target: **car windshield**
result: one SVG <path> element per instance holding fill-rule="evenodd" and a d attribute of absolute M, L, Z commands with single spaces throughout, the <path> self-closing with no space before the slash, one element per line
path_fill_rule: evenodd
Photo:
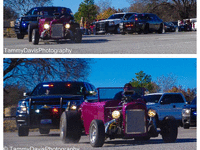
<path fill-rule="evenodd" d="M 115 99 L 116 95 L 122 93 L 123 92 L 123 88 L 121 87 L 119 88 L 99 88 L 98 90 L 99 100 L 102 101 Z"/>
<path fill-rule="evenodd" d="M 144 97 L 145 101 L 151 103 L 158 103 L 159 100 L 162 95 L 147 95 L 145 96 Z"/>
<path fill-rule="evenodd" d="M 111 15 L 108 19 L 122 19 L 124 15 L 125 14 L 115 14 Z"/>
<path fill-rule="evenodd" d="M 196 98 L 192 100 L 191 105 L 196 105 Z"/>
<path fill-rule="evenodd" d="M 49 95 L 83 95 L 84 91 L 83 86 L 84 88 L 83 83 L 75 83 L 67 82 L 69 83 L 63 82 L 59 83 L 54 83 L 40 84 L 35 88 L 31 95 L 32 96 Z"/>

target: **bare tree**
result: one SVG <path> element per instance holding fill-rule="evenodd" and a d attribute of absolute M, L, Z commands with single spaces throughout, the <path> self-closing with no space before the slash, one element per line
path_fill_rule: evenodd
<path fill-rule="evenodd" d="M 17 13 L 22 14 L 23 14 L 30 10 L 31 8 L 36 7 L 48 5 L 52 5 L 52 0 L 4 0 L 4 6 L 8 6 L 17 12 Z"/>
<path fill-rule="evenodd" d="M 169 90 L 174 86 L 175 86 L 177 77 L 173 74 L 171 73 L 166 76 L 163 75 L 157 78 L 157 82 L 159 87 L 160 87 L 163 92 L 167 92 Z"/>
<path fill-rule="evenodd" d="M 47 59 L 43 58 L 39 59 L 35 58 L 36 59 L 28 58 L 5 58 L 4 61 L 4 91 L 6 91 L 6 86 L 14 84 L 25 85 L 32 88 L 37 84 L 44 81 L 58 80 L 62 81 L 63 80 L 85 80 L 87 77 L 89 73 L 89 63 L 90 59 L 78 59 L 74 58 L 74 59 L 55 58 Z"/>
<path fill-rule="evenodd" d="M 101 13 L 108 9 L 109 8 L 111 8 L 112 0 L 100 0 L 97 2 L 97 6 L 99 7 L 99 13 Z"/>

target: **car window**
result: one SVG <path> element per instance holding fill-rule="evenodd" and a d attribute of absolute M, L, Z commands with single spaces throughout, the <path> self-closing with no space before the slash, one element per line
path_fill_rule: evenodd
<path fill-rule="evenodd" d="M 129 20 L 130 17 L 136 15 L 134 14 L 135 15 L 131 14 L 126 14 L 124 18 L 124 20 Z"/>
<path fill-rule="evenodd" d="M 125 14 L 115 14 L 111 15 L 108 19 L 122 19 L 124 15 Z"/>
<path fill-rule="evenodd" d="M 152 103 L 150 102 L 154 103 L 158 103 L 159 100 L 162 95 L 147 95 L 145 96 L 144 97 L 144 98 L 146 102 L 149 102 Z"/>
<path fill-rule="evenodd" d="M 163 102 L 167 100 L 168 100 L 168 103 L 170 100 L 170 103 L 184 103 L 184 101 L 181 95 L 179 94 L 170 94 L 172 95 L 168 94 L 166 95 L 164 95 L 163 98 Z"/>

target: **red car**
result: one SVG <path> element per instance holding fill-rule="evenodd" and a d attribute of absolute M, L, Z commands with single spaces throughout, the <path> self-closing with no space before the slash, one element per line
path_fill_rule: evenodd
<path fill-rule="evenodd" d="M 75 23 L 74 18 L 70 13 L 68 14 L 66 13 L 62 15 L 62 13 L 55 13 L 53 17 L 43 18 L 41 17 L 39 20 L 37 25 L 33 24 L 29 24 L 28 33 L 29 42 L 31 42 L 35 45 L 39 43 L 39 39 L 47 40 L 51 39 L 55 40 L 64 39 L 70 39 L 77 43 L 81 43 L 82 39 L 82 34 L 80 29 L 80 25 L 77 23 Z"/>
<path fill-rule="evenodd" d="M 155 123 L 155 119 L 156 113 L 152 110 L 147 110 L 146 104 L 142 97 L 144 93 L 143 88 L 135 88 L 135 94 L 130 96 L 131 95 L 122 96 L 123 88 L 98 88 L 98 99 L 94 100 L 88 100 L 82 103 L 78 111 L 70 111 L 70 110 L 63 112 L 61 117 L 60 128 L 61 131 L 60 136 L 64 143 L 76 143 L 80 140 L 82 132 L 89 135 L 89 139 L 91 146 L 96 147 L 101 147 L 104 143 L 107 138 L 113 139 L 117 138 L 141 140 L 148 140 L 152 137 L 157 137 L 160 132 L 165 143 L 166 142 L 175 142 L 177 138 L 178 131 L 175 119 L 171 116 L 167 116 L 163 121 L 161 127 L 160 126 L 161 131 L 158 131 Z"/>

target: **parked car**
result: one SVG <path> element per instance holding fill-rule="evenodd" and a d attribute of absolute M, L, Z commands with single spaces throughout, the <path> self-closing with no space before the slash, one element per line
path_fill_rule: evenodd
<path fill-rule="evenodd" d="M 38 23 L 39 18 L 43 18 L 50 17 L 54 16 L 54 13 L 59 12 L 61 12 L 62 8 L 65 8 L 63 7 L 35 7 L 33 8 L 21 17 L 17 19 L 16 18 L 15 27 L 15 33 L 17 34 L 17 38 L 19 39 L 23 39 L 26 34 L 27 36 L 28 32 L 28 27 L 30 23 L 33 24 L 37 25 Z M 72 13 L 70 12 L 72 11 L 68 8 L 66 8 L 68 12 Z"/>
<path fill-rule="evenodd" d="M 188 129 L 192 126 L 196 126 L 197 109 L 197 98 L 195 97 L 191 103 L 192 104 L 189 104 L 183 108 L 182 113 L 182 119 L 183 127 L 184 129 Z"/>
<path fill-rule="evenodd" d="M 176 30 L 175 26 L 166 22 L 164 22 L 165 32 L 175 32 Z"/>
<path fill-rule="evenodd" d="M 127 13 L 116 13 L 112 15 L 107 19 L 98 21 L 96 23 L 96 34 L 112 33 L 117 33 L 119 34 L 120 32 L 119 23 L 124 20 L 126 20 L 132 15 L 137 13 L 131 12 Z"/>
<path fill-rule="evenodd" d="M 96 99 L 95 94 L 97 91 L 93 85 L 86 82 L 76 82 L 67 81 L 63 82 L 46 82 L 38 84 L 35 88 L 31 93 L 24 93 L 25 99 L 19 100 L 16 115 L 16 120 L 18 131 L 18 136 L 28 136 L 29 132 L 29 129 L 39 128 L 40 134 L 48 134 L 50 131 L 50 129 L 59 129 L 60 117 L 62 113 L 65 109 L 72 110 L 77 110 L 80 106 L 82 102 L 87 99 Z"/>
<path fill-rule="evenodd" d="M 78 111 L 74 111 L 70 110 L 68 111 L 64 111 L 61 117 L 60 130 L 60 134 L 61 140 L 65 143 L 76 143 L 80 140 L 82 132 L 89 135 L 89 140 L 92 147 L 101 147 L 104 143 L 107 138 L 113 139 L 117 138 L 141 140 L 148 140 L 152 137 L 157 137 L 160 132 L 165 143 L 166 142 L 175 142 L 177 137 L 178 132 L 175 118 L 171 116 L 166 116 L 162 121 L 160 125 L 161 131 L 158 131 L 155 122 L 155 118 L 156 114 L 153 109 L 147 110 L 147 108 L 144 99 L 137 97 L 140 95 L 140 97 L 144 94 L 143 88 L 136 88 L 134 89 L 137 94 L 135 94 L 136 97 L 129 95 L 125 95 L 122 99 L 116 98 L 123 92 L 123 88 L 108 88 L 98 88 L 98 98 L 94 101 L 83 102 L 80 107 Z"/>
<path fill-rule="evenodd" d="M 39 19 L 39 23 L 37 25 L 33 24 L 29 24 L 30 28 L 28 29 L 30 29 L 28 33 L 29 41 L 30 42 L 32 41 L 33 44 L 38 44 L 40 38 L 44 40 L 55 39 L 53 40 L 66 39 L 70 39 L 75 42 L 79 44 L 82 40 L 82 33 L 80 29 L 80 25 L 74 21 L 74 17 L 71 15 L 70 11 L 66 11 L 68 10 L 64 8 L 61 11 L 61 13 L 56 13 L 55 12 L 54 17 L 50 17 Z"/>
<path fill-rule="evenodd" d="M 157 126 L 160 126 L 160 122 L 167 116 L 172 116 L 176 119 L 178 126 L 181 126 L 182 124 L 182 110 L 185 105 L 186 105 L 186 101 L 184 96 L 180 93 L 150 93 L 152 94 L 147 94 L 144 96 L 145 102 L 146 100 L 147 109 L 151 109 L 155 111 L 156 113 L 156 118 Z"/>
<path fill-rule="evenodd" d="M 145 34 L 149 33 L 150 32 L 154 32 L 163 33 L 164 28 L 164 24 L 162 20 L 157 16 L 154 14 L 146 13 L 142 13 L 144 14 L 133 14 L 130 18 L 129 16 L 128 20 L 123 20 L 120 24 L 120 30 L 121 34 L 129 33 L 133 33 L 135 32 L 139 33 L 139 34 L 143 32 Z"/>

